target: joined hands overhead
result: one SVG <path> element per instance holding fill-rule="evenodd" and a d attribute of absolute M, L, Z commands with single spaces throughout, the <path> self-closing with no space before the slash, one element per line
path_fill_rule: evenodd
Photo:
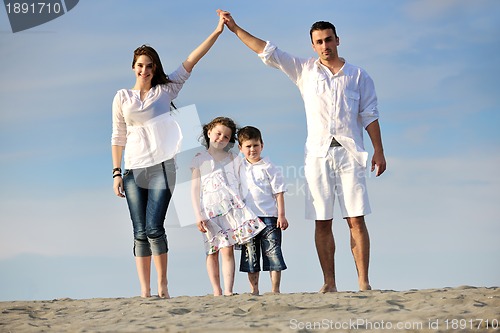
<path fill-rule="evenodd" d="M 219 9 L 217 9 L 217 13 L 223 22 L 233 33 L 236 26 L 236 24 L 230 13 L 230 12 Z"/>

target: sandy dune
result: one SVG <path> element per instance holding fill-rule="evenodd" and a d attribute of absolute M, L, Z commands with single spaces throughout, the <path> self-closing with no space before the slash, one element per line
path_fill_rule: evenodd
<path fill-rule="evenodd" d="M 313 332 L 330 331 L 345 332 L 390 330 L 396 332 L 443 332 L 447 331 L 476 332 L 500 332 L 500 287 L 491 288 L 463 286 L 454 288 L 400 291 L 341 292 L 329 294 L 301 293 L 254 296 L 247 294 L 224 297 L 203 296 L 193 297 L 182 296 L 167 300 L 156 298 L 144 299 L 140 298 L 86 299 L 81 300 L 61 299 L 42 301 L 26 301 L 0 302 L 0 332 L 203 332 Z"/>

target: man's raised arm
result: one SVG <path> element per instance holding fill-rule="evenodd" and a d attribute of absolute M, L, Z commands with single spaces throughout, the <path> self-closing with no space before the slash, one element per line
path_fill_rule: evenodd
<path fill-rule="evenodd" d="M 263 52 L 266 45 L 266 42 L 252 35 L 237 25 L 229 12 L 218 9 L 217 12 L 219 15 L 223 17 L 225 23 L 229 30 L 231 30 L 245 45 L 258 54 Z"/>

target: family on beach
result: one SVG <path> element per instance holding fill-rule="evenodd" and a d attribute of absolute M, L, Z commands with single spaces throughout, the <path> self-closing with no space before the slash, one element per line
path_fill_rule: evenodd
<path fill-rule="evenodd" d="M 365 175 L 368 159 L 363 143 L 364 129 L 368 134 L 374 149 L 370 167 L 379 177 L 386 168 L 378 118 L 377 99 L 373 81 L 363 69 L 348 63 L 338 55 L 339 38 L 335 26 L 328 22 L 320 21 L 313 24 L 310 30 L 311 44 L 318 58 L 298 58 L 283 51 L 272 43 L 259 39 L 238 26 L 229 12 L 217 10 L 219 20 L 216 28 L 187 58 L 175 71 L 166 76 L 157 52 L 151 46 L 143 45 L 134 50 L 132 65 L 136 80 L 133 89 L 120 89 L 114 97 L 112 107 L 112 135 L 113 189 L 118 197 L 126 198 L 133 227 L 135 260 L 143 297 L 150 297 L 151 260 L 155 264 L 158 280 L 158 297 L 169 298 L 167 278 L 168 246 L 164 223 L 176 180 L 175 156 L 178 152 L 182 136 L 179 126 L 171 115 L 173 103 L 197 63 L 210 50 L 226 26 L 231 31 L 267 65 L 281 70 L 297 85 L 303 98 L 306 115 L 308 135 L 305 146 L 306 209 L 305 218 L 315 221 L 315 244 L 325 283 L 319 291 L 323 293 L 336 291 L 334 258 L 335 246 L 332 228 L 334 202 L 337 197 L 342 215 L 350 227 L 351 247 L 357 270 L 360 291 L 371 289 L 368 277 L 370 242 L 364 216 L 370 213 Z M 287 269 L 281 249 L 282 230 L 288 229 L 284 199 L 286 188 L 282 173 L 267 157 L 262 156 L 264 142 L 261 130 L 252 126 L 238 127 L 231 118 L 220 116 L 203 126 L 201 140 L 206 150 L 194 156 L 190 166 L 192 173 L 192 202 L 198 229 L 203 233 L 208 275 L 215 295 L 233 295 L 235 269 L 234 248 L 241 248 L 240 271 L 247 272 L 252 294 L 259 294 L 259 271 L 269 271 L 274 294 L 280 292 L 281 271 Z M 225 288 L 220 288 L 220 265 Z M 237 143 L 240 155 L 230 150 Z"/>

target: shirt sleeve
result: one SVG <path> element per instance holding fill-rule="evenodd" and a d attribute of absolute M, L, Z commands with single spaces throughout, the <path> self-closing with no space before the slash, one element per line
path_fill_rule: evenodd
<path fill-rule="evenodd" d="M 271 67 L 279 69 L 285 73 L 295 84 L 300 80 L 303 67 L 307 62 L 309 60 L 295 57 L 281 50 L 275 45 L 268 41 L 262 53 L 258 54 L 261 60 L 267 65 Z"/>
<path fill-rule="evenodd" d="M 287 190 L 283 175 L 280 168 L 276 167 L 273 163 L 268 162 L 268 166 L 266 169 L 267 176 L 268 176 L 272 191 L 273 194 L 277 194 L 279 193 L 286 192 Z"/>
<path fill-rule="evenodd" d="M 126 146 L 126 135 L 127 131 L 126 124 L 121 106 L 122 105 L 121 96 L 120 92 L 117 92 L 113 100 L 112 107 L 112 131 L 111 144 L 118 146 Z"/>
<path fill-rule="evenodd" d="M 190 76 L 190 73 L 186 71 L 186 70 L 182 64 L 174 71 L 168 77 L 171 82 L 170 82 L 162 87 L 168 91 L 172 100 L 176 98 L 178 95 L 184 84 Z"/>
<path fill-rule="evenodd" d="M 195 169 L 199 169 L 200 167 L 200 157 L 201 153 L 199 153 L 195 155 L 191 161 L 191 162 L 189 166 L 191 170 Z"/>
<path fill-rule="evenodd" d="M 363 70 L 362 73 L 362 77 L 360 83 L 360 111 L 359 113 L 363 127 L 365 128 L 374 121 L 379 118 L 378 105 L 375 89 L 374 83 L 370 76 Z"/>

